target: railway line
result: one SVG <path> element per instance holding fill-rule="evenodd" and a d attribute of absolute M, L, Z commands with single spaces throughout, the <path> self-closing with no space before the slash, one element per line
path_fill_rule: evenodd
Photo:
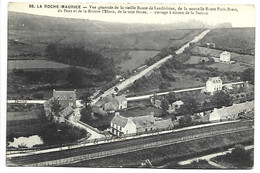
<path fill-rule="evenodd" d="M 111 155 L 125 153 L 148 148 L 159 147 L 165 145 L 170 145 L 176 142 L 182 142 L 182 141 L 195 139 L 228 133 L 233 133 L 239 131 L 252 130 L 253 122 L 251 121 L 236 121 L 238 122 L 233 122 L 222 124 L 204 127 L 182 131 L 178 131 L 170 133 L 133 139 L 95 145 L 84 147 L 67 150 L 56 151 L 54 152 L 46 153 L 24 156 L 19 157 L 7 158 L 7 163 L 18 166 L 31 165 L 38 163 L 42 163 L 50 161 L 59 160 L 70 158 L 75 162 L 81 159 L 93 159 L 101 157 L 105 157 Z"/>

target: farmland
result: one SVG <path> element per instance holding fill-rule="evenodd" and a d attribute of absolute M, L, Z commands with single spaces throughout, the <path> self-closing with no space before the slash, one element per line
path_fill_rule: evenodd
<path fill-rule="evenodd" d="M 69 65 L 55 62 L 43 60 L 10 60 L 8 62 L 8 70 L 19 69 L 25 69 L 29 70 L 36 69 L 56 69 L 67 68 L 71 66 Z"/>
<path fill-rule="evenodd" d="M 220 53 L 224 52 L 221 50 L 205 48 L 206 47 L 195 46 L 192 50 L 191 48 L 191 53 L 194 54 L 204 56 L 219 57 L 220 55 Z M 255 57 L 251 55 L 237 54 L 239 53 L 230 52 L 231 54 L 231 61 L 236 61 L 244 63 L 250 65 L 254 65 L 254 59 Z"/>
<path fill-rule="evenodd" d="M 254 54 L 255 46 L 255 28 L 216 28 L 218 29 L 214 29 L 205 36 L 201 41 L 202 44 L 209 43 L 215 43 L 217 49 L 226 50 L 231 52 L 235 52 L 245 54 L 252 55 Z"/>

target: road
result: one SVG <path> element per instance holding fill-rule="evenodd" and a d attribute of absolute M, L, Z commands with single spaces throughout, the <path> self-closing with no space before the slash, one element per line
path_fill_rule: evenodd
<path fill-rule="evenodd" d="M 164 92 L 158 92 L 156 93 L 143 95 L 139 96 L 127 97 L 127 101 L 141 100 L 148 99 L 155 94 L 158 96 L 163 95 L 164 95 L 168 94 L 172 92 L 177 93 L 189 91 L 202 90 L 206 88 L 204 87 L 197 87 L 193 88 L 190 88 L 177 90 L 173 90 Z M 243 82 L 231 82 L 233 83 L 228 83 L 222 85 L 224 86 L 231 85 L 235 85 L 245 83 Z"/>
<path fill-rule="evenodd" d="M 212 135 L 212 136 L 226 133 L 227 131 L 232 133 L 232 131 L 241 130 L 252 130 L 252 121 L 238 121 L 236 122 L 222 124 L 215 126 L 211 126 L 194 129 L 187 130 L 152 136 L 128 140 L 124 140 L 102 144 L 95 145 L 67 150 L 62 150 L 54 152 L 31 155 L 19 157 L 11 157 L 11 158 L 7 156 L 8 162 L 17 165 L 23 165 L 49 161 L 53 160 L 57 160 L 67 158 L 72 158 L 73 160 L 80 156 L 84 155 L 91 156 L 87 159 L 92 159 L 98 156 L 100 156 L 100 152 L 111 153 L 109 154 L 114 154 L 114 150 L 118 150 L 122 149 L 124 151 L 125 149 L 145 146 L 148 147 L 151 145 L 157 143 L 151 147 L 157 147 L 157 145 L 165 143 L 164 145 L 170 145 L 175 142 L 176 143 L 183 142 L 181 141 L 196 139 L 205 137 L 205 135 Z M 131 152 L 130 150 L 127 152 Z"/>
<path fill-rule="evenodd" d="M 231 148 L 226 151 L 222 152 L 221 152 L 210 154 L 203 156 L 190 159 L 183 161 L 181 161 L 177 164 L 182 165 L 186 165 L 190 164 L 195 161 L 201 160 L 205 160 L 209 162 L 208 163 L 216 167 L 221 168 L 227 168 L 214 162 L 209 159 L 211 159 L 218 156 L 222 155 L 226 155 L 227 153 L 231 153 L 232 149 L 233 149 L 235 148 Z M 248 150 L 254 148 L 254 145 L 249 145 L 251 146 L 246 146 L 245 149 Z"/>
<path fill-rule="evenodd" d="M 173 57 L 172 55 L 169 55 L 167 56 L 153 64 L 142 71 L 134 75 L 122 82 L 105 91 L 103 94 L 98 97 L 94 99 L 92 99 L 91 105 L 93 105 L 101 98 L 99 97 L 104 97 L 111 94 L 115 92 L 113 88 L 117 87 L 119 91 L 124 89 L 131 85 L 137 80 L 146 75 L 152 72 L 155 68 L 159 68 L 165 62 Z M 177 55 L 183 53 L 184 49 L 190 46 L 188 44 L 197 42 L 203 38 L 210 30 L 206 30 L 197 36 L 192 40 L 184 45 L 179 49 L 176 51 L 175 52 Z M 43 104 L 44 102 L 44 100 L 8 100 L 7 104 L 8 103 L 34 103 Z M 90 97 L 93 98 L 93 96 Z"/>
<path fill-rule="evenodd" d="M 115 92 L 114 89 L 116 86 L 120 92 L 120 90 L 122 90 L 131 85 L 138 79 L 139 79 L 144 76 L 152 72 L 155 68 L 159 68 L 165 62 L 173 57 L 172 55 L 169 55 L 167 56 L 153 64 L 137 74 L 134 75 L 122 82 L 105 91 L 104 93 L 95 99 L 92 100 L 91 105 L 93 105 L 101 98 L 99 97 L 104 97 L 111 94 Z M 210 30 L 206 30 L 197 36 L 191 41 L 182 46 L 181 48 L 174 52 L 178 55 L 184 52 L 185 48 L 189 47 L 189 44 L 192 43 L 198 42 L 200 40 L 209 32 L 210 32 Z"/>

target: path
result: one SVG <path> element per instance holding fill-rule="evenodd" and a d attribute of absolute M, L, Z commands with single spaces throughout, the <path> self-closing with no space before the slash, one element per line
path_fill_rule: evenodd
<path fill-rule="evenodd" d="M 233 149 L 235 148 L 231 148 L 227 150 L 227 151 L 215 153 L 199 157 L 194 158 L 179 162 L 178 164 L 181 165 L 186 165 L 190 164 L 195 161 L 201 160 L 205 160 L 209 162 L 208 163 L 218 168 L 228 168 L 226 167 L 225 167 L 210 160 L 211 159 L 218 156 L 222 155 L 226 155 L 227 153 L 231 153 L 232 149 Z M 254 148 L 254 145 L 249 145 L 251 146 L 246 146 L 245 149 L 248 150 Z"/>
<path fill-rule="evenodd" d="M 87 132 L 91 134 L 91 136 L 87 139 L 95 139 L 105 137 L 104 135 L 100 134 L 85 126 L 79 123 L 78 120 L 80 120 L 81 115 L 80 112 L 81 108 L 83 105 L 80 100 L 77 100 L 76 103 L 76 108 L 74 110 L 74 115 L 69 116 L 68 121 L 69 121 L 76 126 L 80 128 L 82 128 L 86 130 Z"/>

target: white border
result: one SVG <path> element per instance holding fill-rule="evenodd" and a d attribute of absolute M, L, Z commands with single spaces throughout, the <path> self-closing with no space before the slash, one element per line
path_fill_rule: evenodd
<path fill-rule="evenodd" d="M 168 172 L 172 171 L 177 172 L 206 172 L 210 171 L 215 172 L 221 172 L 219 171 L 230 172 L 236 171 L 243 172 L 260 172 L 259 157 L 259 127 L 258 128 L 259 120 L 259 110 L 258 106 L 259 104 L 258 100 L 259 92 L 259 81 L 256 80 L 259 79 L 259 69 L 256 67 L 259 67 L 259 43 L 259 23 L 256 19 L 256 57 L 255 63 L 256 75 L 255 86 L 256 90 L 255 109 L 255 121 L 255 162 L 253 170 L 178 170 L 174 169 L 174 170 L 169 169 L 165 170 L 151 169 L 117 169 L 113 168 L 107 169 L 85 168 L 38 168 L 31 168 L 9 167 L 5 167 L 5 136 L 6 132 L 5 128 L 6 116 L 6 90 L 7 84 L 6 82 L 7 64 L 7 7 L 9 2 L 13 0 L 0 0 L 0 5 L 1 9 L 0 10 L 1 15 L 0 20 L 1 23 L 0 28 L 1 34 L 0 38 L 1 38 L 0 46 L 1 48 L 0 53 L 1 57 L 0 68 L 0 78 L 1 82 L 0 91 L 0 127 L 0 143 L 1 141 L 0 150 L 0 171 L 4 173 L 4 172 L 13 173 L 11 172 L 20 173 L 24 172 L 29 173 L 41 172 L 39 173 L 48 172 L 61 171 L 66 173 L 74 171 L 81 172 L 85 171 L 112 172 L 118 173 L 123 171 L 129 173 L 133 171 L 140 173 L 144 171 L 153 172 Z M 178 3 L 211 4 L 254 4 L 256 7 L 256 18 L 259 16 L 259 3 L 254 0 L 238 0 L 234 1 L 230 0 L 151 0 L 148 2 L 146 0 L 89 0 L 75 0 L 78 2 L 110 2 L 125 3 L 129 2 L 133 3 Z M 55 0 L 55 2 L 76 2 L 71 0 Z M 31 0 L 14 0 L 12 1 L 19 2 L 27 2 Z M 37 0 L 40 2 L 49 2 L 52 0 Z"/>

